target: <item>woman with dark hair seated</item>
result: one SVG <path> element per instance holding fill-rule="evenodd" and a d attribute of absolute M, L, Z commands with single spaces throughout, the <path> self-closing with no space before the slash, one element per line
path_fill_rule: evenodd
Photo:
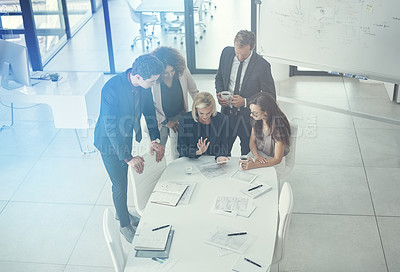
<path fill-rule="evenodd" d="M 241 167 L 245 170 L 256 168 L 274 166 L 276 169 L 278 177 L 285 167 L 283 158 L 289 153 L 290 137 L 291 134 L 290 125 L 285 115 L 280 109 L 272 96 L 265 92 L 261 92 L 252 97 L 248 103 L 251 113 L 251 122 L 252 128 L 249 146 L 254 157 L 254 161 L 250 159 L 248 162 L 243 161 Z"/>
<path fill-rule="evenodd" d="M 189 70 L 188 69 L 184 58 L 176 49 L 169 47 L 159 47 L 152 52 L 164 65 L 164 71 L 161 75 L 158 83 L 152 89 L 158 123 L 158 127 L 160 131 L 160 143 L 165 147 L 169 136 L 170 140 L 171 152 L 172 159 L 176 159 L 178 157 L 177 148 L 177 137 L 179 122 L 178 122 L 180 115 L 188 111 L 188 94 L 193 98 L 198 94 L 198 90 Z"/>
<path fill-rule="evenodd" d="M 228 117 L 216 111 L 216 104 L 212 95 L 207 92 L 201 92 L 195 97 L 192 108 L 192 111 L 185 114 L 180 117 L 179 121 L 178 146 L 178 150 L 180 157 L 199 158 L 202 154 L 215 156 L 216 161 L 219 162 L 228 161 L 229 150 L 228 145 Z"/>

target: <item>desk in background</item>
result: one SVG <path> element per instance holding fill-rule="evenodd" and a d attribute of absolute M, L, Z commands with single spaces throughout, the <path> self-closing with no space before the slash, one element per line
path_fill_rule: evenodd
<path fill-rule="evenodd" d="M 210 180 L 206 179 L 195 167 L 192 175 L 185 174 L 185 167 L 193 164 L 193 160 L 186 158 L 181 158 L 170 163 L 161 177 L 159 182 L 178 181 L 197 182 L 196 186 L 189 205 L 180 205 L 173 207 L 148 203 L 138 228 L 140 229 L 143 224 L 160 225 L 171 224 L 175 232 L 171 247 L 170 258 L 175 258 L 179 260 L 170 271 L 179 272 L 230 271 L 240 254 L 232 253 L 220 257 L 220 249 L 205 243 L 207 234 L 215 230 L 217 226 L 246 231 L 257 238 L 243 255 L 254 256 L 265 264 L 270 264 L 273 256 L 278 218 L 278 184 L 274 167 L 254 169 L 248 172 L 258 175 L 257 179 L 265 182 L 273 187 L 271 191 L 254 199 L 254 203 L 257 207 L 249 218 L 239 217 L 231 217 L 212 213 L 211 209 L 217 196 L 221 195 L 244 196 L 240 191 L 248 186 L 248 184 L 231 178 L 231 174 L 239 169 L 238 158 L 232 158 L 230 162 L 224 166 L 227 174 Z M 135 257 L 135 251 L 132 247 L 129 255 L 125 271 L 130 272 L 141 270 L 137 261 L 142 261 Z M 205 163 L 214 161 L 213 157 L 201 156 L 198 161 Z M 150 258 L 148 262 L 154 262 Z"/>
<path fill-rule="evenodd" d="M 42 80 L 33 86 L 24 87 L 11 91 L 0 88 L 0 98 L 3 103 L 32 103 L 47 104 L 51 107 L 53 114 L 54 124 L 56 128 L 86 129 L 91 127 L 91 124 L 94 124 L 99 114 L 100 104 L 101 90 L 104 83 L 103 73 L 75 72 L 61 72 L 59 76 L 63 77 L 57 82 Z"/>
<path fill-rule="evenodd" d="M 168 13 L 180 13 L 184 14 L 184 0 L 143 0 L 137 7 L 135 10 L 136 12 L 140 13 L 140 31 L 141 35 L 142 47 L 143 53 L 145 48 L 145 47 L 144 43 L 146 34 L 145 33 L 144 28 L 143 18 L 142 16 L 144 12 Z"/>
<path fill-rule="evenodd" d="M 100 108 L 101 90 L 104 84 L 103 73 L 77 72 L 62 72 L 59 73 L 62 78 L 57 82 L 45 80 L 40 80 L 33 86 L 25 86 L 15 90 L 6 90 L 0 87 L 0 98 L 2 102 L 13 105 L 13 103 L 23 103 L 46 104 L 50 106 L 52 110 L 55 128 L 70 129 L 75 129 L 75 134 L 79 143 L 80 149 L 83 154 L 91 153 L 95 150 L 83 150 L 80 138 L 76 129 L 86 129 L 93 128 L 99 115 Z M 14 123 L 13 116 L 13 106 L 11 106 L 11 127 Z"/>

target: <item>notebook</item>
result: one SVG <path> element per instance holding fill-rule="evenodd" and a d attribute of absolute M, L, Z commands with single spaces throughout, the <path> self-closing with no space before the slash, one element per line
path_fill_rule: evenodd
<path fill-rule="evenodd" d="M 174 235 L 174 230 L 171 229 L 169 233 L 168 238 L 165 249 L 163 250 L 136 250 L 136 254 L 135 255 L 136 257 L 145 258 L 168 258 L 169 256 L 171 246 L 173 237 Z"/>
<path fill-rule="evenodd" d="M 181 198 L 188 187 L 188 185 L 186 184 L 179 184 L 170 182 L 168 183 L 161 183 L 157 184 L 153 191 L 152 195 L 150 197 L 150 202 L 165 205 L 172 206 L 176 206 Z"/>
<path fill-rule="evenodd" d="M 261 182 L 255 182 L 257 183 L 253 183 L 245 189 L 241 191 L 241 192 L 250 197 L 254 199 L 255 198 L 271 190 L 272 188 L 273 187 L 269 185 Z"/>
<path fill-rule="evenodd" d="M 153 229 L 160 226 L 148 227 L 150 226 L 144 226 L 143 228 L 136 232 L 134 239 L 134 250 L 165 250 L 170 231 L 171 230 L 171 226 L 166 227 L 158 230 L 153 231 Z"/>

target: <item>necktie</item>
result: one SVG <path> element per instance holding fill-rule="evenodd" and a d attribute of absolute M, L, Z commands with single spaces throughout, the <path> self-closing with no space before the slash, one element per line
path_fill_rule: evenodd
<path fill-rule="evenodd" d="M 240 64 L 238 68 L 235 84 L 234 91 L 234 95 L 238 95 L 239 93 L 240 87 L 240 83 L 241 75 L 243 66 L 243 62 L 244 61 L 240 62 Z"/>

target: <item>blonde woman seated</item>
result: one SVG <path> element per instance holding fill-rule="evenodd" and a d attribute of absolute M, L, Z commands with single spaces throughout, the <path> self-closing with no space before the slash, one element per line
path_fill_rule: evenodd
<path fill-rule="evenodd" d="M 251 122 L 252 128 L 249 145 L 251 152 L 254 157 L 254 161 L 250 158 L 248 162 L 243 161 L 240 166 L 245 170 L 256 168 L 273 166 L 276 168 L 278 179 L 285 169 L 284 158 L 289 152 L 290 136 L 291 134 L 290 125 L 285 115 L 280 109 L 272 96 L 264 92 L 261 92 L 252 97 L 249 102 L 249 106 L 251 113 Z"/>
<path fill-rule="evenodd" d="M 159 47 L 152 52 L 164 65 L 164 71 L 161 75 L 159 81 L 152 89 L 153 96 L 160 134 L 160 143 L 165 147 L 169 136 L 170 139 L 171 155 L 174 160 L 178 157 L 177 148 L 177 136 L 179 125 L 178 121 L 181 114 L 188 112 L 188 93 L 193 99 L 199 92 L 190 72 L 187 67 L 184 57 L 176 49 L 169 47 Z"/>
<path fill-rule="evenodd" d="M 216 112 L 216 104 L 212 95 L 207 92 L 201 92 L 195 97 L 192 108 L 192 111 L 181 116 L 179 120 L 178 147 L 179 157 L 199 158 L 202 155 L 214 155 L 217 162 L 227 161 L 229 153 L 228 142 L 228 118 L 224 114 Z"/>

